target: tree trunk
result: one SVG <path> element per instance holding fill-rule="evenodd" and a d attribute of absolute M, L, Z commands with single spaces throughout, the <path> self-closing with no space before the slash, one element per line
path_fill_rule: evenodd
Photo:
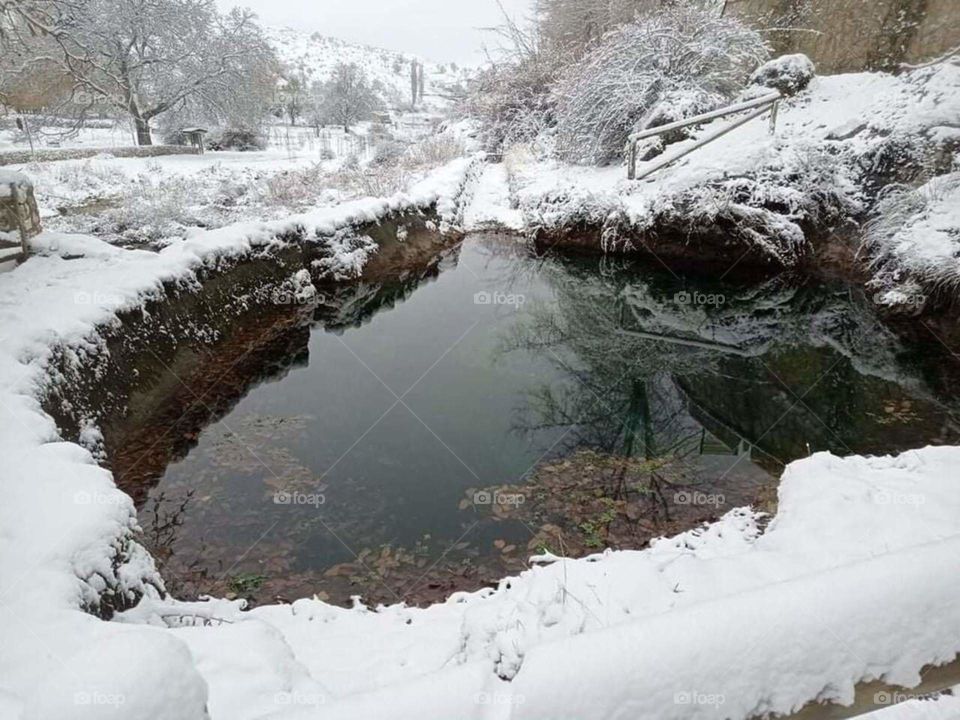
<path fill-rule="evenodd" d="M 140 118 L 134 118 L 137 138 L 137 144 L 140 146 L 148 146 L 152 145 L 152 141 L 151 132 L 148 120 L 144 120 Z"/>

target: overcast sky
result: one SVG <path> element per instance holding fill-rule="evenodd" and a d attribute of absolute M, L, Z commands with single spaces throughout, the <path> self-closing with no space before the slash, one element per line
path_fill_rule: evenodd
<path fill-rule="evenodd" d="M 217 0 L 222 9 L 239 5 L 249 7 L 257 13 L 262 24 L 283 25 L 400 51 L 415 53 L 432 60 L 479 64 L 483 58 L 481 49 L 485 42 L 489 45 L 495 41 L 479 28 L 499 24 L 501 15 L 495 0 Z M 528 14 L 534 0 L 502 0 L 503 7 L 512 15 L 524 17 Z"/>

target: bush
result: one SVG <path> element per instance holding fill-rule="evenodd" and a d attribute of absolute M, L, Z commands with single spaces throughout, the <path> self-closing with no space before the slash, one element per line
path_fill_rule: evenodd
<path fill-rule="evenodd" d="M 375 146 L 371 160 L 371 164 L 376 165 L 380 165 L 392 163 L 398 161 L 403 155 L 406 149 L 402 143 L 392 140 L 388 140 L 379 143 Z"/>
<path fill-rule="evenodd" d="M 264 200 L 269 206 L 279 206 L 294 209 L 299 209 L 316 203 L 318 194 L 325 184 L 322 169 L 319 164 L 313 164 L 309 167 L 283 171 L 269 177 L 265 181 L 266 189 Z"/>
<path fill-rule="evenodd" d="M 549 89 L 556 76 L 557 66 L 539 57 L 526 57 L 515 63 L 507 63 L 485 69 L 473 80 L 461 109 L 466 115 L 479 121 L 482 128 L 482 138 L 485 149 L 491 152 L 499 152 L 509 145 L 526 142 L 534 139 L 552 122 L 553 110 Z"/>
<path fill-rule="evenodd" d="M 209 150 L 219 151 L 228 150 L 249 151 L 265 149 L 265 143 L 260 133 L 252 129 L 226 128 L 212 133 L 207 137 L 206 146 Z"/>
<path fill-rule="evenodd" d="M 717 17 L 712 13 L 688 6 L 678 5 L 661 8 L 656 14 L 645 15 L 605 36 L 596 47 L 562 74 L 553 94 L 556 107 L 557 151 L 564 160 L 582 163 L 604 163 L 622 156 L 628 135 L 664 97 L 694 95 L 699 108 L 718 105 L 729 100 L 743 87 L 754 68 L 768 57 L 766 46 L 758 33 L 734 19 Z"/>
<path fill-rule="evenodd" d="M 466 150 L 462 141 L 448 135 L 441 134 L 428 137 L 410 147 L 406 153 L 406 159 L 409 164 L 416 166 L 426 166 L 435 167 L 450 161 L 465 154 Z"/>
<path fill-rule="evenodd" d="M 861 251 L 868 255 L 873 276 L 869 286 L 890 294 L 884 304 L 898 304 L 897 294 L 910 295 L 909 288 L 924 288 L 925 292 L 936 293 L 944 290 L 954 294 L 960 285 L 960 212 L 956 208 L 960 207 L 960 171 L 933 178 L 918 187 L 890 185 L 882 193 L 864 230 Z"/>

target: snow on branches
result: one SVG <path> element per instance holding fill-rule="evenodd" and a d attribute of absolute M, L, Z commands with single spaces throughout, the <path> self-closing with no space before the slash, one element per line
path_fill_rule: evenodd
<path fill-rule="evenodd" d="M 695 7 L 678 5 L 662 8 L 654 15 L 643 16 L 606 35 L 595 48 L 565 71 L 554 89 L 556 103 L 557 149 L 563 160 L 580 163 L 604 163 L 621 156 L 628 135 L 652 108 L 667 95 L 696 95 L 698 110 L 706 104 L 718 105 L 734 96 L 743 86 L 753 69 L 768 58 L 767 49 L 759 34 L 734 19 L 718 17 Z"/>

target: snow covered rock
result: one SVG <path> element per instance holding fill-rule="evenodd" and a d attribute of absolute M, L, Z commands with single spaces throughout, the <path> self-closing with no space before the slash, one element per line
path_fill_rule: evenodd
<path fill-rule="evenodd" d="M 207 720 L 207 685 L 195 666 L 187 646 L 166 632 L 138 630 L 117 633 L 62 660 L 27 700 L 22 720 L 48 720 L 52 718 L 68 718 L 72 720 L 106 720 L 110 718 L 140 718 L 152 720 Z"/>
<path fill-rule="evenodd" d="M 815 75 L 815 67 L 812 61 L 804 54 L 792 54 L 781 56 L 769 61 L 757 69 L 750 77 L 750 83 L 779 90 L 784 96 L 792 96 L 805 89 L 809 84 Z"/>

